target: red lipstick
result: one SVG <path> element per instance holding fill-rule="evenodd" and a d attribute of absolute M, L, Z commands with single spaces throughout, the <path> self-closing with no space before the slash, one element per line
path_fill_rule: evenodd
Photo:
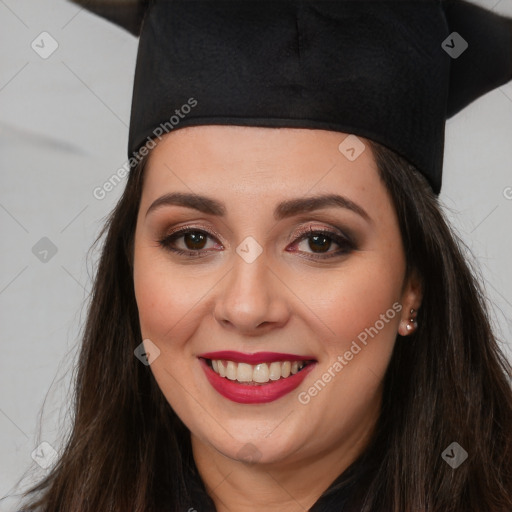
<path fill-rule="evenodd" d="M 200 358 L 214 360 L 224 360 L 236 362 L 240 362 L 255 365 L 261 363 L 280 361 L 310 361 L 315 359 L 311 356 L 269 352 L 260 352 L 252 354 L 248 354 L 234 351 L 218 351 L 216 352 L 212 352 L 199 355 Z"/>
<path fill-rule="evenodd" d="M 297 388 L 314 367 L 316 362 L 313 357 L 279 353 L 263 352 L 251 354 L 229 351 L 222 351 L 218 352 L 206 353 L 199 356 L 201 365 L 209 382 L 216 391 L 224 397 L 236 403 L 249 404 L 258 404 L 272 402 L 288 394 Z M 259 384 L 253 383 L 243 383 L 220 376 L 207 363 L 206 359 L 239 362 L 253 365 L 278 361 L 308 361 L 307 365 L 295 374 L 277 380 Z"/>

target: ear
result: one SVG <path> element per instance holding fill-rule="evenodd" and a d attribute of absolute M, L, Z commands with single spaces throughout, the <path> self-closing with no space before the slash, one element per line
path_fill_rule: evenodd
<path fill-rule="evenodd" d="M 407 336 L 415 332 L 418 326 L 416 321 L 417 313 L 421 306 L 423 295 L 423 281 L 417 270 L 411 270 L 405 281 L 401 301 L 402 307 L 400 324 L 399 325 L 398 333 L 403 336 Z"/>

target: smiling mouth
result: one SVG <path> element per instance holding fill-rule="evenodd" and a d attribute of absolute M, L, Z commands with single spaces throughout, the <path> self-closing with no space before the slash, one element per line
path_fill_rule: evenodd
<path fill-rule="evenodd" d="M 207 365 L 218 375 L 228 380 L 251 386 L 256 386 L 287 379 L 300 372 L 309 365 L 315 362 L 314 360 L 292 361 L 275 361 L 267 363 L 250 364 L 246 363 L 219 359 L 211 359 L 203 358 Z"/>

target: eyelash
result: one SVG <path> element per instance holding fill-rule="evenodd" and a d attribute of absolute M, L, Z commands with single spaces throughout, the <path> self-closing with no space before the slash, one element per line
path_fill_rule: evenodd
<path fill-rule="evenodd" d="M 294 244 L 299 243 L 308 238 L 317 235 L 323 235 L 335 242 L 342 249 L 326 255 L 320 255 L 308 256 L 308 258 L 315 260 L 325 260 L 334 257 L 338 257 L 342 255 L 346 255 L 355 250 L 356 246 L 349 237 L 344 237 L 333 231 L 326 229 L 313 229 L 311 227 L 302 231 L 295 240 Z M 158 241 L 158 244 L 165 249 L 174 253 L 180 256 L 184 256 L 194 258 L 204 257 L 202 253 L 211 251 L 207 250 L 188 251 L 171 247 L 171 244 L 183 236 L 190 233 L 199 233 L 213 238 L 214 235 L 205 230 L 192 228 L 184 228 L 169 235 Z M 306 253 L 309 254 L 316 254 L 314 253 Z"/>

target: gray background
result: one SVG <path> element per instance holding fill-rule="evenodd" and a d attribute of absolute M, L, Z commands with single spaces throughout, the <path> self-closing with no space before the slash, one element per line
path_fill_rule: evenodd
<path fill-rule="evenodd" d="M 16 492 L 15 485 L 26 471 L 28 482 L 46 474 L 30 455 L 42 440 L 59 450 L 67 419 L 72 369 L 97 253 L 89 250 L 105 218 L 120 195 L 123 183 L 100 201 L 92 193 L 125 163 L 132 81 L 137 46 L 135 38 L 116 27 L 63 0 L 0 0 L 0 157 L 1 161 L 0 214 L 2 249 L 0 256 L 0 497 Z M 482 273 L 496 326 L 508 356 L 512 359 L 512 272 L 510 261 L 512 247 L 512 82 L 478 100 L 447 123 L 443 192 L 440 197 L 451 222 L 470 249 Z M 30 46 L 44 30 L 60 45 L 48 59 L 41 58 Z M 512 0 L 473 0 L 487 8 L 512 17 Z M 37 253 L 47 248 L 41 238 L 47 237 L 57 249 L 56 254 Z M 14 510 L 15 498 L 0 500 L 0 511 Z"/>

